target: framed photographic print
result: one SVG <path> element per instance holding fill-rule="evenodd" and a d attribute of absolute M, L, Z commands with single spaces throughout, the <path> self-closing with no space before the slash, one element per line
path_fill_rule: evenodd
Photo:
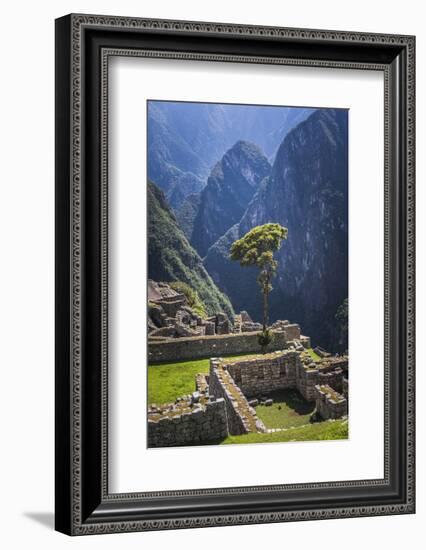
<path fill-rule="evenodd" d="M 415 137 L 414 36 L 404 36 L 71 14 L 56 21 L 56 529 L 71 535 L 414 513 L 414 141 Z"/>

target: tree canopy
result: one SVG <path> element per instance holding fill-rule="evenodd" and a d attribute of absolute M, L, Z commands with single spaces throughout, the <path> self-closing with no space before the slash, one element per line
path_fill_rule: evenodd
<path fill-rule="evenodd" d="M 231 245 L 230 252 L 230 258 L 235 261 L 239 261 L 240 265 L 244 267 L 254 266 L 259 268 L 260 272 L 257 279 L 263 295 L 263 331 L 259 341 L 264 352 L 270 341 L 270 335 L 267 328 L 268 322 L 268 296 L 272 289 L 271 281 L 276 272 L 278 263 L 274 258 L 274 252 L 280 248 L 283 240 L 287 238 L 288 230 L 284 227 L 277 223 L 268 223 L 263 225 L 254 227 L 241 238 L 237 240 Z"/>
<path fill-rule="evenodd" d="M 284 227 L 277 223 L 268 223 L 263 225 L 254 227 L 241 238 L 233 243 L 230 250 L 230 259 L 239 261 L 241 266 L 256 266 L 262 269 L 269 268 L 274 264 L 276 268 L 276 262 L 273 258 L 273 252 L 278 250 L 281 246 L 282 240 L 287 238 L 288 230 Z"/>

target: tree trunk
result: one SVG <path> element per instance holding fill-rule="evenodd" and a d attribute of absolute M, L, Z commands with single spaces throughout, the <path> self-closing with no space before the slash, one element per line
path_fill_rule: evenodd
<path fill-rule="evenodd" d="M 267 286 L 263 294 L 263 331 L 264 333 L 267 329 L 268 323 L 268 293 Z"/>
<path fill-rule="evenodd" d="M 270 288 L 270 283 L 271 277 L 269 271 L 265 268 L 261 273 L 259 278 L 261 281 L 261 286 L 263 294 L 263 328 L 261 338 L 262 343 L 261 345 L 262 349 L 262 353 L 266 353 L 266 351 L 269 341 L 266 336 L 268 327 L 268 299 Z"/>

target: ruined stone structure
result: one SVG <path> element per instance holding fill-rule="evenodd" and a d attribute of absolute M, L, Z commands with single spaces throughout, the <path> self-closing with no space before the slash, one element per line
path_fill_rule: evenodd
<path fill-rule="evenodd" d="M 348 414 L 347 400 L 343 395 L 338 393 L 330 385 L 316 385 L 315 388 L 317 394 L 316 399 L 316 412 L 324 419 L 336 419 Z"/>
<path fill-rule="evenodd" d="M 309 353 L 295 349 L 295 342 L 288 349 L 236 360 L 221 358 L 211 358 L 209 375 L 201 374 L 196 375 L 194 395 L 178 399 L 176 403 L 159 408 L 151 406 L 148 412 L 148 446 L 161 446 L 195 444 L 205 441 L 219 440 L 229 434 L 238 435 L 253 432 L 269 432 L 262 421 L 257 417 L 255 407 L 261 399 L 267 405 L 269 400 L 265 397 L 278 390 L 295 389 L 308 401 L 316 403 L 316 414 L 324 420 L 340 418 L 348 414 L 347 400 L 348 390 L 348 357 L 330 357 L 314 362 Z"/>
<path fill-rule="evenodd" d="M 228 429 L 230 434 L 235 435 L 258 431 L 263 432 L 267 431 L 263 424 L 257 416 L 254 408 L 250 406 L 243 392 L 236 382 L 233 378 L 225 362 L 219 359 L 211 359 L 210 363 L 209 384 L 209 393 L 220 396 L 224 399 L 227 413 Z"/>
<path fill-rule="evenodd" d="M 226 314 L 220 312 L 207 318 L 203 318 L 192 310 L 189 306 L 185 295 L 176 291 L 167 283 L 148 280 L 148 338 L 150 363 L 154 362 L 192 359 L 214 355 L 217 356 L 260 351 L 257 337 L 262 328 L 261 324 L 253 321 L 247 312 L 243 311 L 231 321 Z M 268 349 L 275 350 L 283 349 L 292 343 L 297 350 L 302 352 L 304 348 L 310 347 L 310 338 L 302 335 L 298 324 L 293 324 L 286 320 L 278 320 L 270 327 L 274 338 Z"/>
<path fill-rule="evenodd" d="M 232 325 L 225 313 L 219 313 L 206 319 L 204 319 L 192 310 L 188 303 L 185 295 L 174 290 L 169 284 L 162 282 L 156 282 L 150 279 L 148 281 L 148 337 L 150 341 L 159 342 L 171 339 L 186 337 L 198 337 L 208 335 L 216 335 L 229 334 L 232 330 Z"/>
<path fill-rule="evenodd" d="M 224 399 L 216 399 L 203 396 L 196 404 L 190 396 L 181 399 L 178 403 L 159 407 L 151 406 L 148 411 L 148 447 L 182 446 L 221 440 L 229 434 Z"/>
<path fill-rule="evenodd" d="M 149 363 L 168 362 L 179 360 L 188 360 L 215 356 L 217 357 L 247 353 L 259 353 L 258 332 L 241 332 L 229 334 L 198 337 L 165 338 L 157 339 L 149 337 L 148 346 Z M 284 328 L 278 330 L 272 329 L 273 339 L 267 348 L 273 351 L 285 349 L 291 347 L 300 351 L 311 346 L 309 337 L 301 335 L 299 325 L 287 323 Z"/>
<path fill-rule="evenodd" d="M 213 356 L 220 356 L 233 355 L 245 353 L 258 353 L 260 348 L 257 333 L 246 333 L 242 334 L 236 334 L 183 338 L 172 338 L 162 341 L 148 340 L 148 347 L 149 363 L 168 362 L 172 362 L 178 360 L 186 360 L 202 358 Z M 273 342 L 270 347 L 272 349 L 282 349 L 286 344 L 286 340 L 285 335 L 281 334 Z"/>

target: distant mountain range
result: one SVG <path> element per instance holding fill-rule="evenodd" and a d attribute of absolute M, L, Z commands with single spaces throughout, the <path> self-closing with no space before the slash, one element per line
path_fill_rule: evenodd
<path fill-rule="evenodd" d="M 277 255 L 279 265 L 270 298 L 270 321 L 285 319 L 300 323 L 303 332 L 311 337 L 314 342 L 334 352 L 340 335 L 334 314 L 348 296 L 348 132 L 347 111 L 331 109 L 304 109 L 254 108 L 253 114 L 248 106 L 151 102 L 149 109 L 149 173 L 163 192 L 149 183 L 149 277 L 163 281 L 183 280 L 194 287 L 208 304 L 210 312 L 247 310 L 254 320 L 261 319 L 261 296 L 256 280 L 256 268 L 243 268 L 228 259 L 231 243 L 254 226 L 269 222 L 277 222 L 288 228 L 288 238 Z"/>
<path fill-rule="evenodd" d="M 186 196 L 203 190 L 211 171 L 218 161 L 239 140 L 255 143 L 269 159 L 273 157 L 282 140 L 289 130 L 308 117 L 315 109 L 305 108 L 299 109 L 284 107 L 162 101 L 148 101 L 148 178 L 163 190 L 172 209 L 179 208 Z"/>

